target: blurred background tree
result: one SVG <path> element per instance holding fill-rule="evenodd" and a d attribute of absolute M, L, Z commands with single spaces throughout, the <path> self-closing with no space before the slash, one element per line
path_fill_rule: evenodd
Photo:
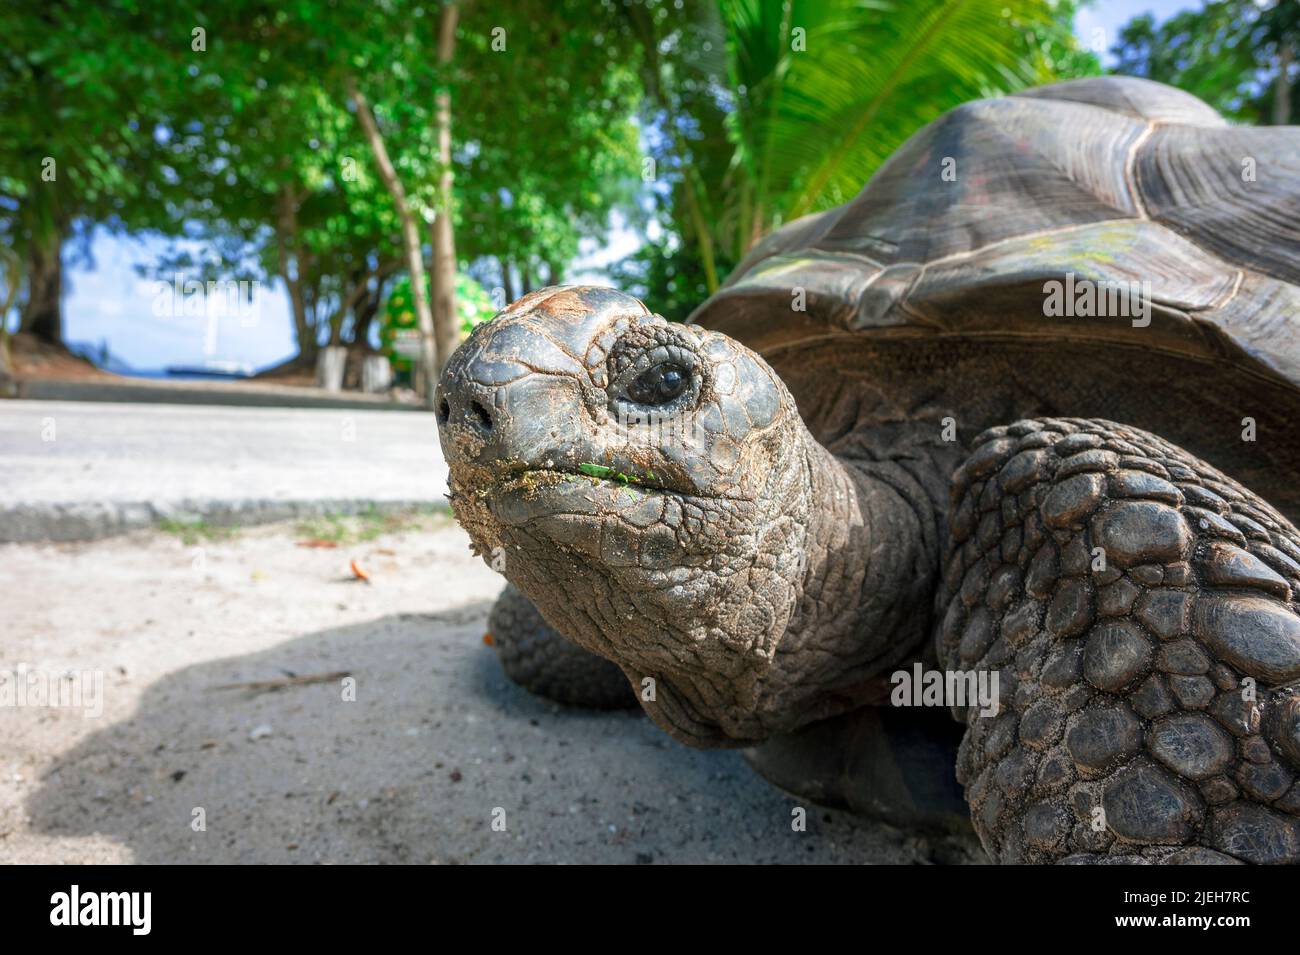
<path fill-rule="evenodd" d="M 1138 76 L 1178 86 L 1208 102 L 1227 117 L 1238 122 L 1267 125 L 1288 125 L 1300 122 L 1300 70 L 1295 55 L 1300 46 L 1300 3 L 1295 0 L 1271 0 L 1266 5 L 1254 0 L 1211 0 L 1198 10 L 1183 11 L 1158 25 L 1150 14 L 1139 15 L 1126 24 L 1113 51 L 1117 61 L 1115 72 Z"/>
<path fill-rule="evenodd" d="M 155 5 L 133 0 L 13 0 L 0 13 L 7 51 L 0 59 L 0 107 L 8 125 L 0 142 L 0 244 L 16 262 L 14 302 L 25 329 L 49 342 L 61 342 L 61 265 L 74 241 L 103 230 L 166 239 L 166 251 L 145 271 L 154 279 L 245 279 L 285 288 L 298 353 L 286 370 L 310 367 L 320 346 L 339 343 L 364 351 L 378 342 L 376 322 L 399 283 L 414 300 L 413 269 L 431 273 L 429 300 L 480 284 L 501 303 L 542 285 L 563 282 L 615 231 L 636 234 L 637 251 L 605 272 L 671 318 L 681 318 L 720 284 L 761 235 L 795 218 L 838 204 L 855 194 L 884 159 L 921 126 L 962 101 L 1101 70 L 1072 36 L 1073 0 L 516 0 L 494 4 L 440 0 L 232 0 Z M 474 302 L 450 308 L 442 324 L 457 333 L 483 302 L 470 290 Z"/>
<path fill-rule="evenodd" d="M 682 318 L 718 287 L 758 238 L 787 221 L 848 201 L 897 147 L 920 127 L 962 102 L 1068 77 L 1100 73 L 1097 56 L 1079 47 L 1071 32 L 1075 3 L 1044 0 L 969 3 L 962 0 L 789 0 L 722 0 L 714 5 L 645 1 L 623 7 L 632 31 L 640 39 L 642 80 L 647 92 L 647 142 L 661 185 L 654 193 L 656 214 L 668 227 L 616 270 L 617 278 L 671 318 Z"/>
<path fill-rule="evenodd" d="M 0 6 L 0 30 L 6 49 L 0 60 L 0 114 L 5 125 L 0 141 L 0 241 L 20 263 L 20 288 L 16 297 L 21 329 L 46 342 L 59 343 L 63 335 L 61 305 L 64 246 L 77 239 L 84 254 L 91 227 L 98 225 L 120 233 L 162 225 L 165 205 L 179 183 L 166 172 L 166 149 L 155 132 L 172 105 L 189 37 L 167 44 L 169 29 L 129 1 L 66 0 L 58 3 L 11 3 Z"/>

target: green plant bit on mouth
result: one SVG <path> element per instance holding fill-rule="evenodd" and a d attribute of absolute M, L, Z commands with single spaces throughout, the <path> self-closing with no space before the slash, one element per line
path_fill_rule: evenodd
<path fill-rule="evenodd" d="M 656 480 L 652 472 L 648 472 L 645 479 L 627 475 L 612 468 L 606 466 L 590 463 L 583 463 L 578 465 L 579 471 L 591 477 L 618 481 L 624 484 L 637 484 L 642 483 L 646 480 Z"/>

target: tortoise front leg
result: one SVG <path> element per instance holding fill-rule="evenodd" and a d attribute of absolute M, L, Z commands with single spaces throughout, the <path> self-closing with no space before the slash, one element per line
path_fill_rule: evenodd
<path fill-rule="evenodd" d="M 565 704 L 595 709 L 630 708 L 638 704 L 628 679 L 617 665 L 576 645 L 553 629 L 529 600 L 511 584 L 507 584 L 489 614 L 489 631 L 503 669 L 511 680 L 533 693 Z"/>
<path fill-rule="evenodd" d="M 976 828 L 989 854 L 1003 862 L 1095 861 L 1105 856 L 1157 862 L 1300 862 L 1300 659 L 1300 532 L 1259 498 L 1198 459 L 1154 436 L 1104 420 L 1025 420 L 986 432 L 953 480 L 951 530 L 938 606 L 937 652 L 945 669 L 999 671 L 1001 710 L 983 718 L 975 705 L 958 710 L 968 728 L 957 760 Z"/>

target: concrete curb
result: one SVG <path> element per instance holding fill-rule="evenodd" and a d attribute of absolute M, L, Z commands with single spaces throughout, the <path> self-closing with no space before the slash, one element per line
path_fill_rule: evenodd
<path fill-rule="evenodd" d="M 0 505 L 0 543 L 55 542 L 90 541 L 157 526 L 166 521 L 207 524 L 226 527 L 255 525 L 296 518 L 332 515 L 354 515 L 367 512 L 387 514 L 419 510 L 451 513 L 446 501 L 341 499 L 284 500 L 186 500 L 174 502 L 85 502 Z"/>

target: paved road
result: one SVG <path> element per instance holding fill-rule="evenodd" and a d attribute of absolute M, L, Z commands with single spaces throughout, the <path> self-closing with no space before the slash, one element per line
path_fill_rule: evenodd
<path fill-rule="evenodd" d="M 250 380 L 225 381 L 217 380 L 152 379 L 106 376 L 81 380 L 37 378 L 18 381 L 18 397 L 31 400 L 56 401 L 238 406 L 405 411 L 419 411 L 420 407 L 391 401 L 387 396 L 366 394 L 352 391 L 330 392 L 318 388 Z"/>
<path fill-rule="evenodd" d="M 10 401 L 0 403 L 0 540 L 89 539 L 174 517 L 226 523 L 252 523 L 307 513 L 359 510 L 372 502 L 386 507 L 443 503 L 447 477 L 432 416 L 426 412 L 395 414 L 380 411 L 254 408 L 144 404 Z"/>

